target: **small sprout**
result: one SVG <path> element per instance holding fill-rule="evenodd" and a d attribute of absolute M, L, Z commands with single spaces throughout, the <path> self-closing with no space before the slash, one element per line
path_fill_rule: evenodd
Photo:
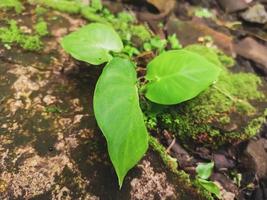
<path fill-rule="evenodd" d="M 130 57 L 140 54 L 140 51 L 136 48 L 130 45 L 126 45 L 128 46 L 125 46 L 122 52 L 126 54 Z"/>
<path fill-rule="evenodd" d="M 179 41 L 176 35 L 177 34 L 175 34 L 168 36 L 168 40 L 167 38 L 169 45 L 170 43 L 171 49 L 182 49 L 182 46 Z"/>
<path fill-rule="evenodd" d="M 161 53 L 162 52 L 163 52 L 167 44 L 167 40 L 163 39 L 159 39 L 161 38 L 157 36 L 152 38 L 151 39 L 149 42 L 144 43 L 143 47 L 145 51 L 150 51 L 155 50 Z"/>
<path fill-rule="evenodd" d="M 220 188 L 213 182 L 208 180 L 208 179 L 211 175 L 214 167 L 214 162 L 209 162 L 211 163 L 202 163 L 198 164 L 197 169 L 196 167 L 196 171 L 197 175 L 196 178 L 197 183 L 203 187 L 204 189 L 213 194 L 217 196 L 216 197 L 220 199 L 221 197 L 220 192 Z"/>
<path fill-rule="evenodd" d="M 202 163 L 198 164 L 197 169 L 196 167 L 197 176 L 202 179 L 206 179 L 205 180 L 209 178 L 211 176 L 213 168 L 214 168 L 214 162 L 210 162 L 212 163 Z"/>

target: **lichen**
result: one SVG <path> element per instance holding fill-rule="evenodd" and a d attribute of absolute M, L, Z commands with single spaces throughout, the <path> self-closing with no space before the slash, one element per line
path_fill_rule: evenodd
<path fill-rule="evenodd" d="M 169 107 L 168 109 L 157 116 L 157 124 L 173 133 L 180 139 L 186 143 L 193 140 L 196 144 L 201 144 L 206 146 L 215 147 L 232 142 L 248 139 L 258 133 L 261 126 L 265 121 L 265 116 L 262 112 L 262 109 L 257 108 L 252 102 L 265 102 L 264 99 L 265 96 L 263 92 L 258 89 L 262 83 L 260 78 L 253 74 L 247 73 L 238 73 L 234 74 L 224 70 L 221 75 L 218 82 L 213 86 L 212 86 L 197 97 L 191 100 L 176 106 Z"/>
<path fill-rule="evenodd" d="M 30 35 L 22 32 L 18 26 L 16 21 L 14 20 L 10 20 L 9 22 L 8 20 L 9 27 L 1 27 L 0 30 L 0 40 L 2 43 L 10 45 L 11 44 L 16 44 L 26 50 L 35 51 L 40 50 L 42 46 L 42 43 L 39 36 L 35 35 Z"/>

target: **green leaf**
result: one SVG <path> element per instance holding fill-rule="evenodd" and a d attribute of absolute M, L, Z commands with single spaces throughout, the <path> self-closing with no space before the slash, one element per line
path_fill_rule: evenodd
<path fill-rule="evenodd" d="M 215 194 L 218 199 L 221 199 L 220 190 L 219 188 L 216 184 L 211 181 L 209 181 L 201 179 L 197 179 L 199 184 L 205 189 L 209 192 L 213 194 Z"/>
<path fill-rule="evenodd" d="M 61 43 L 62 47 L 75 58 L 79 60 L 87 62 L 91 64 L 98 65 L 111 60 L 112 56 L 110 55 L 109 51 L 119 52 L 123 49 L 123 45 L 121 39 L 115 31 L 111 26 L 99 23 L 93 23 L 83 27 L 77 31 L 72 33 L 65 37 L 63 39 Z"/>
<path fill-rule="evenodd" d="M 120 188 L 122 186 L 123 180 L 128 171 L 140 160 L 147 150 L 148 146 L 148 134 L 145 125 L 142 112 L 139 105 L 139 100 L 137 86 L 137 77 L 134 65 L 129 60 L 118 58 L 114 58 L 104 69 L 97 83 L 94 95 L 94 112 L 99 126 L 107 140 L 109 154 L 116 171 L 119 181 Z"/>
<path fill-rule="evenodd" d="M 196 167 L 197 176 L 201 178 L 202 179 L 208 179 L 212 173 L 212 171 L 214 167 L 214 162 L 209 162 L 211 163 L 202 163 L 198 164 L 197 169 Z"/>
<path fill-rule="evenodd" d="M 196 96 L 210 85 L 217 80 L 221 70 L 219 67 L 212 63 L 204 57 L 196 53 L 186 50 L 175 50 L 171 51 L 165 52 L 152 60 L 148 65 L 146 78 L 148 82 L 146 86 L 146 97 L 150 100 L 156 103 L 167 105 L 177 104 L 184 101 L 194 98 Z"/>

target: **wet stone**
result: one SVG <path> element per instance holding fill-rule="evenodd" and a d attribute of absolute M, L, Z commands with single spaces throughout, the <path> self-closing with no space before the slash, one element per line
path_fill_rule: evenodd
<path fill-rule="evenodd" d="M 230 12 L 235 12 L 246 9 L 248 7 L 248 3 L 245 2 L 247 1 L 241 0 L 234 0 L 236 1 L 230 0 L 218 0 L 219 4 L 222 6 L 225 11 Z"/>
<path fill-rule="evenodd" d="M 255 5 L 251 7 L 246 11 L 241 14 L 241 16 L 245 21 L 254 23 L 265 24 L 267 21 L 267 13 L 264 6 L 261 4 L 255 4 Z"/>
<path fill-rule="evenodd" d="M 261 179 L 266 179 L 267 177 L 267 162 L 266 157 L 267 159 L 267 154 L 265 149 L 266 139 L 260 139 L 256 141 L 255 140 L 251 140 L 248 144 L 244 152 L 244 154 L 242 158 L 242 166 L 246 166 L 250 168 L 249 171 L 253 173 L 259 177 Z"/>

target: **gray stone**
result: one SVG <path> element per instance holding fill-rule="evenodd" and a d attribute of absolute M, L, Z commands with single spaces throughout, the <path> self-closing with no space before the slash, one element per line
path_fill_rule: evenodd
<path fill-rule="evenodd" d="M 251 140 L 247 146 L 244 152 L 244 154 L 242 158 L 242 163 L 245 168 L 248 168 L 254 173 L 261 179 L 263 179 L 267 178 L 267 154 L 265 150 L 265 145 L 266 141 L 265 139 L 261 139 L 256 141 L 255 140 Z"/>
<path fill-rule="evenodd" d="M 267 21 L 267 13 L 263 5 L 261 4 L 255 4 L 255 5 L 251 7 L 246 11 L 241 14 L 241 17 L 246 21 L 254 23 L 265 24 Z"/>

